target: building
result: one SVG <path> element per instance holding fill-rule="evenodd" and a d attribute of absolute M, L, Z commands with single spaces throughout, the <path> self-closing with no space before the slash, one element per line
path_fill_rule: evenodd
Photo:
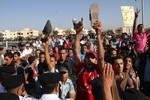
<path fill-rule="evenodd" d="M 4 30 L 6 31 L 2 32 L 4 40 L 8 39 L 12 39 L 17 38 L 17 33 L 16 32 L 12 32 L 9 30 Z"/>
<path fill-rule="evenodd" d="M 12 32 L 9 30 L 5 30 L 2 32 L 1 32 L 3 35 L 4 40 L 10 39 L 11 40 L 12 40 L 18 37 L 28 38 L 28 37 L 32 38 L 39 37 L 39 32 L 40 31 L 27 28 L 22 29 L 24 30 L 15 31 L 17 32 Z"/>
<path fill-rule="evenodd" d="M 66 34 L 64 30 L 56 27 L 55 29 L 54 27 L 54 31 L 57 31 L 59 33 L 56 35 L 65 35 Z"/>
<path fill-rule="evenodd" d="M 27 28 L 22 29 L 24 30 L 17 31 L 17 36 L 20 37 L 26 38 L 29 37 L 31 38 L 34 37 L 32 38 L 37 37 L 39 36 L 39 31 L 38 30 L 34 30 Z"/>

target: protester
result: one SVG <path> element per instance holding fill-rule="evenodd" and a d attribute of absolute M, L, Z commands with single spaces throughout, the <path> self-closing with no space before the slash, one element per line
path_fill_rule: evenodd
<path fill-rule="evenodd" d="M 3 64 L 3 66 L 7 66 L 14 67 L 15 65 L 13 64 L 15 64 L 13 59 L 13 55 L 10 51 L 9 53 L 5 53 L 4 56 L 5 64 Z"/>
<path fill-rule="evenodd" d="M 69 48 L 68 51 L 68 56 L 71 60 L 75 61 L 74 60 L 73 48 Z"/>
<path fill-rule="evenodd" d="M 62 64 L 66 64 L 66 66 L 65 66 L 68 70 L 70 79 L 71 79 L 73 83 L 75 88 L 76 88 L 76 78 L 77 80 L 76 74 L 76 70 L 74 65 L 74 61 L 67 57 L 68 53 L 69 52 L 65 49 L 67 48 L 60 48 L 59 53 L 60 51 L 60 58 L 57 62 L 57 64 L 58 70 L 61 66 L 58 65 Z"/>
<path fill-rule="evenodd" d="M 16 64 L 21 66 L 25 68 L 27 66 L 28 62 L 25 60 L 20 58 L 21 54 L 20 56 L 20 52 L 14 52 L 13 54 L 14 60 Z"/>
<path fill-rule="evenodd" d="M 135 15 L 133 27 L 133 33 L 132 31 L 133 35 L 133 39 L 136 43 L 135 44 L 135 51 L 136 49 L 137 53 L 139 53 L 139 54 L 144 52 L 145 50 L 147 39 L 148 34 L 149 36 L 149 32 L 150 30 L 149 30 L 146 32 L 145 33 L 144 26 L 143 24 L 139 24 L 137 27 L 137 31 L 136 29 L 136 25 L 137 21 L 136 23 L 140 10 L 137 9 L 135 13 Z"/>
<path fill-rule="evenodd" d="M 59 70 L 59 72 L 62 76 L 63 74 L 63 77 L 61 81 L 58 83 L 60 83 L 59 92 L 59 97 L 63 100 L 68 99 L 75 100 L 76 94 L 74 86 L 71 79 L 69 77 L 68 69 L 65 67 L 64 66 L 66 65 L 62 64 Z"/>
<path fill-rule="evenodd" d="M 83 26 L 83 19 L 81 19 L 77 25 L 76 31 L 75 44 L 75 52 L 74 50 L 75 54 L 74 53 L 75 57 L 75 64 L 78 78 L 77 83 L 77 100 L 94 100 L 94 97 L 92 93 L 92 85 L 88 83 L 91 81 L 95 78 L 101 76 L 102 72 L 101 72 L 102 70 L 103 65 L 104 67 L 104 51 L 102 43 L 101 38 L 102 25 L 100 21 L 96 21 L 94 25 L 94 29 L 95 29 L 98 40 L 98 47 L 97 54 L 94 52 L 87 52 L 85 56 L 84 63 L 82 61 L 79 53 L 80 45 L 80 37 L 82 32 Z"/>
<path fill-rule="evenodd" d="M 55 35 L 51 35 L 49 39 L 50 32 L 45 38 L 48 40 L 42 42 L 39 37 L 32 44 L 30 40 L 24 44 L 23 40 L 18 47 L 13 44 L 12 49 L 6 48 L 6 52 L 4 55 L 4 48 L 0 46 L 0 99 L 5 98 L 4 100 L 7 100 L 6 95 L 12 97 L 10 100 L 15 97 L 13 100 L 18 97 L 22 100 L 29 100 L 33 99 L 46 100 L 68 100 L 66 99 L 73 100 L 147 100 L 147 98 L 150 98 L 150 65 L 149 61 L 150 57 L 150 43 L 148 35 L 150 34 L 150 30 L 145 31 L 143 23 L 136 26 L 137 20 L 140 10 L 136 10 L 135 15 L 132 35 L 129 35 L 129 33 L 115 34 L 112 31 L 112 34 L 102 34 L 102 25 L 101 21 L 97 20 L 92 27 L 96 32 L 91 32 L 87 35 L 83 34 L 83 19 L 77 23 L 74 27 L 76 34 Z M 21 92 L 26 91 L 23 93 Z"/>
<path fill-rule="evenodd" d="M 54 47 L 54 52 L 53 52 L 56 58 L 56 60 L 59 60 L 60 58 L 59 51 L 59 47 L 57 46 Z"/>
<path fill-rule="evenodd" d="M 48 71 L 48 67 L 46 61 L 46 59 L 45 52 L 41 52 L 39 55 L 39 63 L 37 67 L 38 71 L 38 74 L 42 74 L 47 71 Z"/>
<path fill-rule="evenodd" d="M 124 72 L 128 73 L 129 75 L 128 83 L 130 84 L 128 84 L 130 88 L 134 88 L 138 90 L 139 90 L 140 83 L 138 74 L 133 65 L 133 62 L 132 57 L 128 56 L 124 57 Z"/>

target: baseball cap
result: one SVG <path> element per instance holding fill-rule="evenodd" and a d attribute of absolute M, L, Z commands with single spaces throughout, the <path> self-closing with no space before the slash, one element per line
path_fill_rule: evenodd
<path fill-rule="evenodd" d="M 89 50 L 91 51 L 86 52 L 86 53 L 85 57 L 91 54 L 93 54 L 96 59 L 97 59 L 97 53 L 93 51 Z"/>

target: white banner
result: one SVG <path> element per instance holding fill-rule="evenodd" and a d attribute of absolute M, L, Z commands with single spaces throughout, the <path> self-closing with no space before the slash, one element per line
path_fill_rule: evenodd
<path fill-rule="evenodd" d="M 134 16 L 134 7 L 132 6 L 121 6 L 122 15 L 123 19 L 123 22 L 124 26 L 129 26 L 129 27 L 133 26 Z"/>

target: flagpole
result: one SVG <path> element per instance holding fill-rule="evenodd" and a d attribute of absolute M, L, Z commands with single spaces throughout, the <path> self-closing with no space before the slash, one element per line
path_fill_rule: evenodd
<path fill-rule="evenodd" d="M 142 23 L 144 26 L 144 0 L 141 0 L 141 4 L 142 12 Z"/>

